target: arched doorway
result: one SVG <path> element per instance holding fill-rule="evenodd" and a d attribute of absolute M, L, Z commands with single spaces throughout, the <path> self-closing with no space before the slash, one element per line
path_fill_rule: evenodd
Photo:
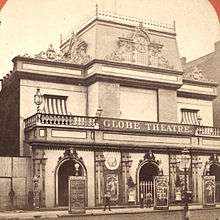
<path fill-rule="evenodd" d="M 58 205 L 61 206 L 67 206 L 68 204 L 68 177 L 70 176 L 74 176 L 78 175 L 79 176 L 83 176 L 83 169 L 81 165 L 77 165 L 75 164 L 79 164 L 74 160 L 69 159 L 62 163 L 58 171 Z M 77 166 L 79 166 L 78 169 L 79 170 L 76 170 Z"/>
<path fill-rule="evenodd" d="M 154 193 L 154 181 L 153 183 L 154 177 L 158 175 L 159 168 L 158 167 L 155 163 L 151 162 L 147 162 L 140 168 L 139 177 L 139 196 L 142 192 L 145 199 L 146 198 L 146 194 L 150 192 L 152 195 L 153 197 Z"/>
<path fill-rule="evenodd" d="M 141 160 L 138 167 L 137 174 L 137 201 L 139 202 L 141 198 L 142 195 L 145 200 L 146 198 L 146 194 L 150 192 L 152 195 L 152 199 L 154 196 L 154 177 L 159 175 L 159 161 L 156 161 L 155 158 L 154 154 L 150 151 L 145 154 L 143 162 L 142 160 Z"/>
<path fill-rule="evenodd" d="M 83 176 L 87 177 L 87 173 L 86 168 L 83 161 L 81 157 L 79 158 L 77 153 L 74 149 L 70 148 L 72 149 L 66 149 L 64 153 L 64 156 L 59 158 L 55 171 L 55 186 L 56 184 L 55 193 L 55 205 L 58 206 L 68 206 L 68 180 L 69 176 Z M 87 178 L 86 181 L 86 205 L 88 201 L 87 194 L 88 196 L 87 189 Z"/>
<path fill-rule="evenodd" d="M 216 202 L 220 202 L 220 164 L 218 163 L 212 163 L 210 166 L 210 175 L 216 176 L 215 177 L 215 189 L 216 187 L 215 196 Z"/>

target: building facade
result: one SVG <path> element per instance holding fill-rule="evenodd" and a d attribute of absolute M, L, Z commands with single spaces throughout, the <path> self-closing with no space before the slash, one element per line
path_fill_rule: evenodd
<path fill-rule="evenodd" d="M 215 43 L 215 48 L 214 52 L 211 53 L 192 61 L 188 62 L 187 62 L 185 58 L 182 58 L 183 69 L 184 69 L 185 74 L 188 74 L 196 69 L 196 71 L 202 73 L 206 78 L 215 79 L 215 80 L 218 84 L 220 81 L 219 73 L 220 69 L 219 63 L 220 57 L 220 41 L 219 41 Z M 213 110 L 214 126 L 220 127 L 220 115 L 219 110 L 220 102 L 220 98 L 219 96 L 214 100 L 213 101 Z M 219 95 L 219 87 L 217 87 L 217 91 Z"/>
<path fill-rule="evenodd" d="M 86 203 L 88 207 L 102 206 L 105 191 L 110 190 L 112 203 L 116 205 L 139 204 L 142 192 L 145 198 L 148 192 L 154 193 L 154 178 L 160 174 L 167 176 L 169 183 L 169 203 L 175 203 L 177 189 L 183 190 L 183 171 L 179 165 L 179 158 L 184 147 L 189 148 L 191 161 L 187 176 L 188 189 L 193 192 L 193 202 L 202 202 L 202 176 L 209 172 L 216 177 L 216 183 L 220 182 L 218 155 L 220 151 L 220 130 L 213 127 L 213 101 L 217 95 L 217 83 L 207 79 L 199 72 L 195 71 L 188 75 L 183 72 L 177 46 L 175 29 L 173 25 L 152 24 L 142 20 L 114 15 L 104 12 L 96 11 L 96 15 L 89 21 L 61 43 L 60 52 L 56 52 L 52 46 L 33 57 L 28 55 L 18 56 L 13 59 L 14 67 L 13 71 L 3 79 L 0 99 L 1 103 L 1 126 L 1 150 L 2 154 L 22 156 L 32 156 L 32 175 L 40 193 L 39 202 L 41 206 L 51 207 L 68 205 L 68 176 L 86 176 Z M 220 189 L 216 188 L 216 200 L 220 201 Z"/>

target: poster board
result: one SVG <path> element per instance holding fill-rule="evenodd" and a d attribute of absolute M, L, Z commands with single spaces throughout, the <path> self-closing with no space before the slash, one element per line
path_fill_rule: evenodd
<path fill-rule="evenodd" d="M 86 193 L 86 177 L 82 176 L 69 176 L 68 182 L 69 192 L 69 213 L 72 214 L 85 213 L 85 207 L 86 197 L 85 199 Z"/>
<path fill-rule="evenodd" d="M 169 185 L 168 176 L 156 176 L 154 179 L 154 209 L 168 209 L 168 203 L 169 189 Z"/>
<path fill-rule="evenodd" d="M 203 176 L 203 206 L 214 206 L 216 205 L 215 200 L 215 176 Z"/>

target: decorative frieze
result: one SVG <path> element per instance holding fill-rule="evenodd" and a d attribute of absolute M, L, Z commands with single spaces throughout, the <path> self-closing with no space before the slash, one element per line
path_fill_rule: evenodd
<path fill-rule="evenodd" d="M 203 73 L 203 72 L 199 67 L 195 65 L 196 66 L 193 66 L 190 70 L 186 70 L 186 71 L 183 76 L 184 79 L 186 80 L 195 81 L 202 82 L 211 83 L 215 83 L 215 81 L 211 79 L 206 78 Z"/>
<path fill-rule="evenodd" d="M 105 59 L 118 62 L 127 62 L 131 63 L 144 65 L 151 66 L 168 69 L 173 69 L 173 66 L 170 65 L 168 60 L 165 56 L 163 52 L 163 49 L 164 45 L 159 42 L 155 42 L 150 39 L 147 29 L 143 27 L 142 23 L 140 23 L 138 28 L 137 26 L 134 31 L 126 36 L 119 37 L 117 43 L 117 49 L 115 50 L 110 54 L 105 57 Z"/>

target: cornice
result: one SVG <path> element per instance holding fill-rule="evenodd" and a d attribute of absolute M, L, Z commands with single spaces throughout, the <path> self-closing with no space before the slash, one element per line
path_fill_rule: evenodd
<path fill-rule="evenodd" d="M 202 99 L 209 100 L 213 100 L 218 96 L 216 95 L 211 95 L 199 93 L 195 93 L 197 92 L 193 93 L 189 92 L 177 91 L 177 96 L 179 97 L 183 97 L 195 99 Z"/>
<path fill-rule="evenodd" d="M 53 61 L 40 59 L 36 58 L 20 56 L 17 56 L 13 58 L 12 61 L 13 62 L 15 63 L 17 61 L 26 61 L 27 63 L 38 64 L 45 64 L 49 66 L 60 67 L 66 68 L 68 67 L 78 70 L 82 70 L 84 69 L 84 65 L 70 63 L 58 61 Z"/>
<path fill-rule="evenodd" d="M 195 81 L 187 79 L 185 79 L 183 78 L 183 82 L 184 82 L 191 85 L 202 85 L 211 86 L 218 87 L 219 83 L 215 82 L 207 81 L 208 82 L 197 81 L 193 80 Z"/>
<path fill-rule="evenodd" d="M 117 62 L 107 60 L 99 59 L 94 59 L 85 65 L 86 70 L 89 69 L 92 65 L 97 64 L 103 64 L 115 67 L 122 67 L 131 69 L 136 70 L 144 70 L 152 72 L 168 73 L 178 75 L 182 75 L 183 73 L 183 71 L 179 71 L 170 69 L 166 69 L 162 68 L 148 66 L 137 64 Z"/>
<path fill-rule="evenodd" d="M 28 142 L 33 148 L 38 149 L 59 150 L 64 150 L 64 149 L 72 147 L 77 150 L 89 151 L 93 151 L 93 152 L 102 150 L 109 151 L 123 151 L 133 153 L 141 153 L 145 152 L 150 149 L 155 153 L 167 153 L 165 154 L 174 153 L 181 153 L 182 149 L 180 146 L 174 146 L 164 145 L 160 147 L 160 146 L 149 145 L 141 146 L 137 144 L 127 144 L 129 143 L 124 144 L 122 143 L 118 144 L 110 143 L 112 144 L 106 143 L 91 143 L 69 142 L 56 142 L 40 141 L 36 141 L 34 142 Z M 220 149 L 218 150 L 210 148 L 205 149 L 201 147 L 197 146 L 190 146 L 190 153 L 199 154 L 209 155 L 212 153 L 220 153 Z"/>
<path fill-rule="evenodd" d="M 181 84 L 177 84 L 161 82 L 151 81 L 140 79 L 134 79 L 126 77 L 114 76 L 109 76 L 101 74 L 95 74 L 86 78 L 86 85 L 90 85 L 100 81 L 106 82 L 117 83 L 121 85 L 121 86 L 125 86 L 139 88 L 147 88 L 151 89 L 166 88 L 175 90 L 181 87 L 183 85 Z"/>
<path fill-rule="evenodd" d="M 19 79 L 35 80 L 38 81 L 49 82 L 58 83 L 69 84 L 80 85 L 84 85 L 84 78 L 71 77 L 55 76 L 43 74 L 33 73 L 22 71 L 16 71 L 17 76 L 18 74 Z"/>

